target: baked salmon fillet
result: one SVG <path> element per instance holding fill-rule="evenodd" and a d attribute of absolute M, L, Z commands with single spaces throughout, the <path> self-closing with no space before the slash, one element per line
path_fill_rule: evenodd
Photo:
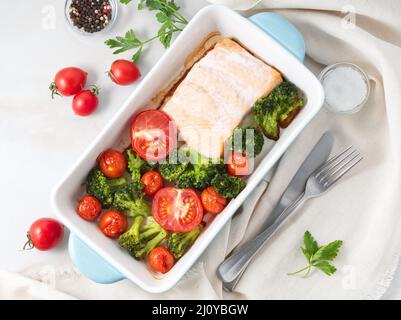
<path fill-rule="evenodd" d="M 180 133 L 180 138 L 189 146 L 206 157 L 213 158 L 221 157 L 225 142 L 247 114 L 258 99 L 267 95 L 278 85 L 282 82 L 281 74 L 276 70 L 254 56 L 233 40 L 226 38 L 217 43 L 204 57 L 195 64 L 162 107 L 162 110 L 174 120 Z"/>

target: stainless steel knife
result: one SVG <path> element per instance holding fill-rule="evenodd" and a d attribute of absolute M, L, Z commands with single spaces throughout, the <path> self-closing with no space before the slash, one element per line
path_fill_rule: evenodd
<path fill-rule="evenodd" d="M 334 136 L 330 131 L 326 131 L 313 148 L 296 173 L 285 190 L 276 206 L 273 210 L 272 213 L 261 229 L 262 231 L 268 228 L 286 208 L 289 205 L 299 197 L 304 190 L 306 182 L 309 176 L 323 164 L 328 159 L 334 142 Z M 223 281 L 223 288 L 228 291 L 232 291 L 236 286 L 242 275 L 242 273 L 236 278 L 228 282 L 223 279 L 220 268 L 221 264 L 217 272 L 219 276 Z"/>
<path fill-rule="evenodd" d="M 286 207 L 296 200 L 303 191 L 308 177 L 324 163 L 329 157 L 334 141 L 334 136 L 330 131 L 326 131 L 315 145 L 294 176 L 283 193 L 280 199 L 267 220 L 261 229 L 263 230 L 272 224 Z"/>

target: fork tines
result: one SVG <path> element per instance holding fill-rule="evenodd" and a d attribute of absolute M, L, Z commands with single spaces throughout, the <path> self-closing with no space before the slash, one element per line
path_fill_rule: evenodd
<path fill-rule="evenodd" d="M 336 182 L 341 178 L 358 163 L 363 159 L 359 151 L 352 146 L 348 146 L 345 150 L 331 158 L 318 169 L 315 174 L 315 178 L 326 187 L 330 186 Z"/>

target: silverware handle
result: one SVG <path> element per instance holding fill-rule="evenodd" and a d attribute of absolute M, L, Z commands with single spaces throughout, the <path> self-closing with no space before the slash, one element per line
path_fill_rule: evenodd
<path fill-rule="evenodd" d="M 262 247 L 266 243 L 285 220 L 288 216 L 298 208 L 305 202 L 306 198 L 303 192 L 290 206 L 288 206 L 270 226 L 260 233 L 253 239 L 247 242 L 237 250 L 236 250 L 226 259 L 221 263 L 217 270 L 218 275 L 225 285 L 225 288 L 229 290 L 233 290 L 237 284 L 240 278 L 252 259 Z"/>

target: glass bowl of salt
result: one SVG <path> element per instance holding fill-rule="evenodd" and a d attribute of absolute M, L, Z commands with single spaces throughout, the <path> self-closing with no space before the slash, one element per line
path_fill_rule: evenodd
<path fill-rule="evenodd" d="M 350 63 L 335 63 L 337 64 L 330 65 L 323 69 L 319 76 L 319 80 L 321 81 L 325 94 L 325 108 L 332 112 L 344 114 L 351 114 L 360 111 L 368 99 L 370 92 L 370 88 L 369 79 L 367 75 L 361 68 L 354 64 Z"/>

